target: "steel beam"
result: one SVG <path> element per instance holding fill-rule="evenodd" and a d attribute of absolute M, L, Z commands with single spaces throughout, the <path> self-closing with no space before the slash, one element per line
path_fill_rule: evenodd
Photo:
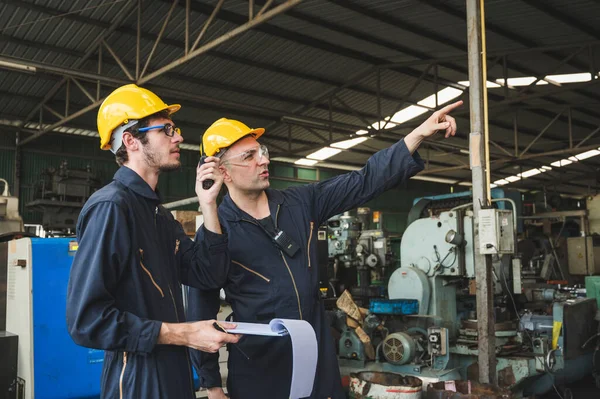
<path fill-rule="evenodd" d="M 365 91 L 359 88 L 354 87 L 353 90 L 356 90 L 360 92 L 364 92 L 367 94 L 371 94 L 376 95 L 376 93 L 368 93 Z M 413 100 L 406 101 L 412 104 L 417 103 Z M 323 83 L 330 84 L 336 84 L 338 83 L 332 82 L 325 82 Z M 286 71 L 282 71 L 278 69 L 277 72 L 282 73 L 286 73 Z M 263 65 L 258 65 L 262 68 L 268 67 L 269 66 Z M 232 56 L 227 56 L 226 59 L 229 59 L 235 61 L 235 59 L 227 58 Z M 385 98 L 389 98 L 388 94 L 384 94 Z M 492 121 L 493 124 L 497 125 L 497 121 Z M 316 78 L 314 76 L 312 77 L 308 77 L 306 78 L 312 79 Z M 124 28 L 121 28 L 117 31 L 121 32 Z M 169 42 L 170 45 L 173 45 L 173 43 Z M 212 52 L 214 56 L 214 54 L 216 52 Z M 254 66 L 257 63 L 253 63 Z M 221 55 L 216 55 L 219 56 L 223 56 Z"/>
<path fill-rule="evenodd" d="M 591 145 L 578 148 L 571 148 L 549 151 L 541 153 L 525 155 L 525 156 L 518 158 L 513 157 L 509 158 L 501 158 L 493 160 L 489 163 L 492 165 L 501 165 L 513 163 L 517 163 L 521 161 L 544 157 L 552 157 L 558 155 L 571 155 L 574 153 L 579 153 L 598 148 L 598 144 L 594 145 Z M 444 168 L 437 169 L 433 169 L 429 171 L 424 171 L 420 174 L 436 173 L 447 172 L 452 170 L 465 169 L 467 167 L 456 166 L 452 166 L 454 167 L 443 169 Z"/>
<path fill-rule="evenodd" d="M 392 117 L 394 115 L 402 109 L 405 103 L 407 98 L 409 98 L 428 73 L 432 66 L 430 63 L 418 79 L 415 81 L 407 93 L 403 97 L 396 108 L 391 114 Z M 391 120 L 391 116 L 390 119 L 386 121 L 383 127 L 379 126 L 379 130 L 384 130 L 387 126 Z M 437 85 L 437 78 L 436 83 Z"/>
<path fill-rule="evenodd" d="M 555 123 L 565 110 L 561 110 L 540 132 L 528 145 L 521 153 L 519 157 L 520 158 L 522 158 L 532 146 L 536 143 L 538 139 L 542 137 L 547 130 Z"/>
<path fill-rule="evenodd" d="M 130 0 L 124 5 L 122 10 L 119 15 L 111 25 L 107 27 L 105 31 L 98 38 L 97 37 L 84 54 L 72 67 L 76 69 L 80 67 L 95 51 L 101 44 L 105 37 L 113 33 L 122 22 L 129 16 L 135 5 L 135 0 Z M 31 110 L 24 120 L 21 127 L 25 125 L 37 112 L 42 106 L 56 94 L 63 84 L 67 82 L 67 78 L 64 78 L 53 87 L 44 97 L 42 101 Z"/>
<path fill-rule="evenodd" d="M 600 130 L 600 125 L 599 127 L 595 129 L 590 133 L 575 146 L 575 148 L 580 148 L 583 143 L 584 143 L 597 134 Z"/>
<path fill-rule="evenodd" d="M 67 79 L 66 83 L 65 98 L 65 107 L 64 114 L 66 118 L 69 114 L 70 96 L 70 85 L 71 79 Z M 42 114 L 42 108 L 40 108 L 40 125 L 42 122 L 41 118 Z"/>
<path fill-rule="evenodd" d="M 572 109 L 570 106 L 568 109 L 568 128 L 569 144 L 569 148 L 573 148 L 572 121 Z"/>
<path fill-rule="evenodd" d="M 448 46 L 464 51 L 465 47 L 462 42 L 458 42 L 436 33 L 425 30 L 421 27 L 410 23 L 409 21 L 401 20 L 392 16 L 375 11 L 365 6 L 357 4 L 350 0 L 328 0 L 340 6 L 354 11 L 362 15 L 366 15 L 394 26 L 400 26 L 404 29 L 418 35 Z M 514 40 L 519 41 L 526 45 L 529 49 L 520 49 L 515 51 L 529 51 L 536 45 L 530 41 L 523 42 L 523 39 L 503 29 L 490 24 L 489 27 L 495 33 L 507 36 Z M 438 10 L 448 13 L 466 21 L 466 15 L 461 11 L 456 10 L 450 6 L 442 4 L 435 0 L 431 0 L 427 2 Z M 527 68 L 521 67 L 514 67 L 513 69 L 519 72 L 528 75 L 535 75 L 532 71 Z M 509 52 L 496 52 L 488 54 L 489 57 L 495 55 L 501 57 L 510 53 Z M 440 59 L 432 62 L 444 63 L 452 61 L 452 59 Z M 597 96 L 584 92 L 578 92 L 581 94 L 591 98 Z M 458 70 L 454 65 L 444 64 L 450 69 Z M 549 47 L 537 47 L 545 51 L 549 51 Z M 555 58 L 560 58 L 556 53 L 552 53 L 551 56 Z M 576 46 L 586 46 L 586 43 L 580 43 Z M 561 101 L 552 99 L 554 102 L 558 103 Z M 577 68 L 583 67 L 578 63 Z M 539 111 L 541 116 L 544 111 Z"/>
<path fill-rule="evenodd" d="M 587 48 L 585 46 L 581 46 L 566 57 L 562 59 L 559 63 L 555 65 L 544 73 L 538 73 L 534 74 L 535 80 L 528 85 L 521 88 L 517 90 L 517 97 L 529 91 L 536 86 L 539 81 L 544 80 L 544 76 L 551 75 L 557 72 L 563 65 L 567 63 L 573 58 Z"/>
<path fill-rule="evenodd" d="M 320 128 L 328 124 L 321 120 L 305 117 L 294 117 L 285 113 L 253 106 L 249 108 L 247 104 L 236 103 L 232 102 L 224 102 L 200 96 L 190 96 L 183 94 L 190 100 L 198 102 L 205 105 L 216 105 L 226 107 L 227 109 L 244 110 L 253 113 L 257 112 L 262 115 L 271 115 L 275 118 L 279 119 L 284 118 L 289 122 L 301 126 L 311 126 L 316 128 Z M 12 62 L 21 62 L 25 65 L 29 65 L 44 71 L 52 73 L 61 76 L 69 76 L 91 81 L 99 81 L 109 85 L 118 86 L 129 82 L 124 79 L 116 79 L 92 73 L 45 65 L 44 64 L 6 58 L 8 60 Z M 350 135 L 364 127 L 360 125 L 344 125 L 339 133 Z M 397 136 L 383 131 L 379 131 L 377 139 L 393 142 L 397 141 Z M 451 148 L 466 149 L 467 147 L 454 144 L 447 142 L 440 142 L 439 146 L 447 148 Z M 158 86 L 151 86 L 157 90 L 170 94 L 174 91 L 170 89 Z M 174 93 L 172 95 L 178 96 L 183 95 Z M 5 58 L 0 57 L 0 60 Z"/>
<path fill-rule="evenodd" d="M 514 156 L 518 158 L 519 153 L 518 138 L 518 116 L 516 110 L 513 118 L 513 122 L 514 142 Z"/>
<path fill-rule="evenodd" d="M 11 1 L 11 3 L 15 3 L 28 8 L 33 8 L 37 11 L 42 13 L 45 9 L 48 12 L 48 8 L 37 5 L 30 5 L 24 2 L 16 0 Z M 80 21 L 94 24 L 98 26 L 102 26 L 103 22 L 80 16 L 74 16 L 73 18 Z M 275 28 L 276 27 L 269 27 L 269 31 L 272 31 L 272 34 L 280 34 L 289 38 L 287 31 Z M 237 14 L 228 12 L 225 18 L 227 20 L 235 23 L 239 19 Z M 195 10 L 202 12 L 207 12 L 207 8 L 210 6 L 199 3 L 195 5 Z M 547 46 L 543 47 L 528 49 L 524 49 L 510 50 L 515 52 L 534 51 L 539 51 L 542 49 L 546 49 Z M 431 40 L 437 40 L 448 45 L 448 38 L 441 38 L 438 37 Z M 232 56 L 222 54 L 217 54 L 213 52 L 213 55 L 227 58 Z M 556 48 L 567 48 L 568 46 L 552 46 Z M 179 45 L 175 42 L 170 40 L 169 44 L 174 45 Z M 259 66 L 262 68 L 268 67 L 270 66 L 264 64 Z M 120 31 L 127 31 L 127 28 L 121 28 Z M 406 28 L 406 23 L 402 23 L 403 28 Z M 247 59 L 242 63 L 247 64 Z M 256 63 L 252 64 L 256 66 L 260 65 Z M 70 18 L 72 16 L 66 16 L 66 18 Z M 580 43 L 580 45 L 586 44 L 588 43 Z M 423 31 L 419 34 L 423 35 Z M 51 8 L 49 12 L 52 12 Z M 450 44 L 454 46 L 456 44 Z M 458 15 L 459 19 L 460 15 Z"/>
<path fill-rule="evenodd" d="M 508 38 L 529 48 L 538 47 L 537 43 L 531 40 L 521 36 L 512 31 L 510 31 L 499 26 L 491 24 L 486 24 L 486 30 Z M 422 1 L 436 9 L 460 19 L 466 20 L 466 16 L 464 12 L 453 7 L 443 2 L 436 0 L 424 0 Z M 535 75 L 535 72 L 525 67 L 520 66 L 518 68 L 513 66 L 513 69 L 526 75 Z M 597 100 L 600 98 L 597 95 L 583 91 L 578 91 L 578 94 Z M 569 64 L 581 70 L 588 70 L 587 65 L 578 62 L 574 62 Z M 561 59 L 562 55 L 548 50 L 547 54 L 556 59 Z M 553 98 L 548 98 L 549 100 L 559 104 L 562 102 Z M 542 115 L 544 114 L 541 110 L 538 114 Z M 578 46 L 584 45 L 584 43 L 579 43 Z M 593 112 L 588 115 L 593 116 Z M 445 41 L 441 41 L 441 43 L 445 43 Z"/>
<path fill-rule="evenodd" d="M 184 50 L 184 54 L 187 55 L 189 51 L 189 34 L 190 12 L 190 4 L 191 0 L 186 0 L 185 9 L 185 35 Z"/>
<path fill-rule="evenodd" d="M 373 123 L 367 120 L 363 117 L 358 114 L 358 111 L 350 107 L 347 103 L 337 96 L 333 96 L 332 99 L 336 101 L 341 105 L 347 110 L 362 123 L 366 126 L 371 125 L 369 124 Z"/>
<path fill-rule="evenodd" d="M 136 81 L 140 76 L 141 44 L 141 32 L 142 16 L 141 18 L 142 10 L 142 0 L 138 0 L 137 7 L 137 13 L 136 36 L 136 49 L 135 76 Z"/>
<path fill-rule="evenodd" d="M 100 106 L 103 100 L 102 99 L 78 111 L 67 116 L 62 119 L 39 132 L 28 137 L 17 144 L 20 147 L 38 138 L 44 134 L 55 129 L 84 114 Z"/>
<path fill-rule="evenodd" d="M 43 105 L 43 109 L 44 109 L 51 113 L 59 119 L 65 118 L 64 117 L 64 115 L 62 115 L 46 104 Z"/>
<path fill-rule="evenodd" d="M 268 8 L 271 4 L 272 4 L 273 0 L 267 0 L 264 4 L 263 6 L 257 14 L 256 16 L 258 17 L 262 15 Z M 258 4 L 258 1 L 257 2 Z"/>
<path fill-rule="evenodd" d="M 591 81 L 582 83 L 574 83 L 546 91 L 543 93 L 533 93 L 518 97 L 514 97 L 493 103 L 488 106 L 488 110 L 499 112 L 499 111 L 510 110 L 510 106 L 514 104 L 529 100 L 546 97 L 580 89 L 585 89 L 593 87 L 600 83 L 600 79 L 596 79 Z M 389 131 L 394 131 L 400 128 L 407 129 L 412 129 L 420 124 L 415 122 L 416 123 L 410 123 L 404 124 L 400 127 L 389 129 Z M 468 114 L 468 111 L 463 110 L 461 111 L 455 112 L 454 116 L 463 116 Z M 579 125 L 586 128 L 593 127 L 586 123 L 580 122 Z M 568 104 L 555 104 L 564 107 L 568 106 Z M 495 112 L 490 112 L 491 116 Z"/>
<path fill-rule="evenodd" d="M 512 157 L 514 155 L 511 153 L 502 146 L 495 142 L 496 141 L 490 140 L 490 144 L 491 144 L 495 147 L 503 152 L 507 155 Z"/>
<path fill-rule="evenodd" d="M 57 67 L 36 62 L 0 56 L 0 61 L 4 60 L 21 64 L 25 66 L 31 66 L 36 68 L 40 71 L 60 76 L 64 76 L 86 80 L 93 82 L 100 82 L 113 86 L 117 86 L 132 83 L 123 78 L 116 78 L 78 70 L 74 70 L 63 67 Z M 188 83 L 193 83 L 201 85 L 240 92 L 250 95 L 294 104 L 305 104 L 302 99 L 270 93 L 252 91 L 237 87 L 232 87 L 214 82 L 199 80 L 188 78 L 184 78 L 174 73 L 169 73 L 169 76 L 176 80 L 179 80 Z M 354 110 L 354 115 L 364 118 L 376 118 L 376 114 L 370 114 Z M 334 107 L 333 111 L 338 114 L 349 115 L 343 108 Z M 317 104 L 315 107 L 319 109 L 327 109 Z M 156 88 L 160 88 L 160 86 L 152 85 Z M 357 128 L 362 128 L 358 124 Z"/>
<path fill-rule="evenodd" d="M 326 143 L 327 141 L 327 139 L 323 136 L 318 133 L 313 129 L 309 127 L 303 126 L 299 126 L 301 127 L 316 137 L 320 139 L 322 143 Z"/>
<path fill-rule="evenodd" d="M 224 0 L 219 0 L 213 11 L 210 16 L 205 22 L 200 33 L 192 46 L 190 50 L 192 52 L 194 51 L 205 34 L 210 25 L 215 18 L 217 14 L 220 10 L 224 2 Z M 173 6 L 176 6 L 176 3 L 174 3 Z"/>
<path fill-rule="evenodd" d="M 98 51 L 97 74 L 100 75 L 102 74 L 102 48 L 103 47 L 99 46 Z M 97 81 L 96 90 L 96 99 L 98 100 L 100 97 L 101 84 L 99 80 Z"/>
<path fill-rule="evenodd" d="M 73 78 L 72 78 L 69 80 L 73 81 L 76 85 L 82 92 L 90 101 L 92 103 L 94 103 L 97 99 L 94 98 L 89 92 L 77 79 Z"/>
<path fill-rule="evenodd" d="M 525 3 L 541 12 L 546 14 L 566 25 L 570 27 L 578 30 L 594 38 L 599 39 L 600 37 L 600 32 L 592 27 L 588 26 L 580 19 L 576 19 L 570 16 L 563 11 L 559 11 L 553 8 L 545 1 L 542 2 L 534 0 L 521 0 Z"/>
<path fill-rule="evenodd" d="M 213 40 L 199 48 L 192 51 L 180 58 L 175 60 L 154 72 L 138 80 L 138 84 L 142 85 L 169 71 L 174 68 L 188 62 L 198 56 L 227 41 L 232 39 L 249 30 L 269 20 L 275 16 L 285 12 L 285 11 L 301 2 L 301 0 L 288 0 L 260 16 L 255 17 L 252 21 L 249 21 L 214 40 Z"/>
<path fill-rule="evenodd" d="M 18 145 L 19 145 L 20 139 L 22 132 L 18 131 L 15 134 L 15 144 L 16 148 L 15 149 L 14 172 L 13 187 L 12 191 L 14 196 L 18 198 L 20 197 L 21 175 L 22 152 Z"/>
<path fill-rule="evenodd" d="M 167 14 L 165 17 L 163 24 L 156 39 L 143 67 L 141 74 L 135 76 L 138 78 L 143 77 L 147 69 L 154 54 L 159 43 L 162 38 L 168 24 L 171 18 L 172 14 L 178 3 L 178 0 L 174 0 L 174 1 Z M 187 53 L 187 45 L 189 24 L 187 11 L 186 9 L 186 43 L 185 41 L 186 55 Z"/>
<path fill-rule="evenodd" d="M 113 58 L 117 63 L 121 69 L 125 74 L 130 81 L 135 81 L 134 77 L 133 76 L 129 71 L 120 58 L 112 48 L 103 40 L 102 45 L 106 48 Z M 136 64 L 137 66 L 137 62 L 136 60 Z"/>

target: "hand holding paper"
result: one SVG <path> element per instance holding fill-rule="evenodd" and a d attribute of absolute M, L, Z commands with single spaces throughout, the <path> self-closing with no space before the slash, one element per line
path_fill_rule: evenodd
<path fill-rule="evenodd" d="M 304 320 L 274 319 L 268 324 L 263 324 L 236 322 L 237 326 L 232 329 L 228 329 L 227 332 L 237 334 L 281 337 L 289 335 L 292 343 L 293 360 L 292 377 L 290 392 L 290 399 L 296 399 L 310 396 L 313 387 L 317 363 L 318 355 L 316 336 L 314 330 L 310 324 Z"/>

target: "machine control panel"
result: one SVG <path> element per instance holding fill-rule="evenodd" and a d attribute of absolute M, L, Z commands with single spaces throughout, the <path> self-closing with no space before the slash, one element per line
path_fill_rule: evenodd
<path fill-rule="evenodd" d="M 479 246 L 481 254 L 513 254 L 515 251 L 515 245 L 514 224 L 512 211 L 508 210 L 492 209 L 481 209 L 479 212 Z"/>
<path fill-rule="evenodd" d="M 431 355 L 438 356 L 442 356 L 447 354 L 447 328 L 435 328 L 433 327 L 428 329 L 428 351 Z"/>

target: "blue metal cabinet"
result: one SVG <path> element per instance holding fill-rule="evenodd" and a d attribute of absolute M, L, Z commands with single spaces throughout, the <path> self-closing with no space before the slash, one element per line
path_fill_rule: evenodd
<path fill-rule="evenodd" d="M 25 399 L 80 398 L 99 397 L 101 372 L 103 364 L 103 351 L 80 347 L 71 340 L 66 327 L 66 296 L 69 274 L 77 244 L 73 238 L 26 238 L 8 242 L 7 330 L 19 335 L 18 376 L 25 381 Z"/>

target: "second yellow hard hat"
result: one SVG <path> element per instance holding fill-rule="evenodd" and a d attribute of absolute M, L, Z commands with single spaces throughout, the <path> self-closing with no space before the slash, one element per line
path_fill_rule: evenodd
<path fill-rule="evenodd" d="M 256 140 L 265 132 L 265 128 L 251 128 L 239 121 L 225 118 L 221 118 L 213 123 L 206 131 L 203 136 L 202 144 L 205 155 L 210 156 L 216 155 L 224 149 L 230 146 L 240 139 L 248 135 L 252 135 Z"/>

